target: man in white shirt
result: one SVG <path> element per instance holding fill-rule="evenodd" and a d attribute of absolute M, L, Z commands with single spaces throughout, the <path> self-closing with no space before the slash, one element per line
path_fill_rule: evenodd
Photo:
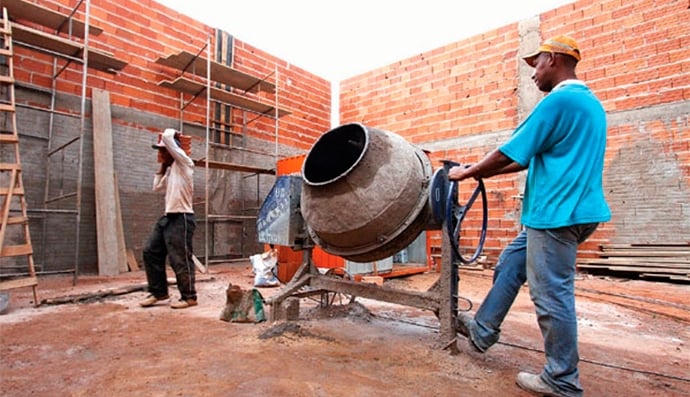
<path fill-rule="evenodd" d="M 139 304 L 143 307 L 152 307 L 159 301 L 169 299 L 165 262 L 168 257 L 175 275 L 181 298 L 171 304 L 171 308 L 180 309 L 197 305 L 197 296 L 195 288 L 195 266 L 193 261 L 192 241 L 196 223 L 192 206 L 193 194 L 193 177 L 194 163 L 180 145 L 180 132 L 173 129 L 166 129 L 161 135 L 159 142 L 152 146 L 159 151 L 160 168 L 154 176 L 153 191 L 165 190 L 165 212 L 156 223 L 143 251 L 143 258 L 147 277 L 149 296 Z"/>

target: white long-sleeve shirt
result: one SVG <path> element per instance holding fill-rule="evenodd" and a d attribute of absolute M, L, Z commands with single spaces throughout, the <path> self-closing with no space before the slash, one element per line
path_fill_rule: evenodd
<path fill-rule="evenodd" d="M 169 166 L 164 174 L 156 174 L 154 178 L 153 187 L 153 191 L 161 191 L 165 187 L 165 213 L 193 213 L 193 176 L 194 164 L 192 160 L 175 142 L 174 137 L 177 130 L 171 129 L 167 129 L 162 133 L 161 141 L 175 161 Z"/>

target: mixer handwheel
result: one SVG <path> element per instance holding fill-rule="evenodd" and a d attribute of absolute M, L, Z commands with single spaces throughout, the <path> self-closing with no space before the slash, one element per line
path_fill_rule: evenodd
<path fill-rule="evenodd" d="M 464 205 L 458 203 L 458 181 L 451 181 L 447 192 L 445 221 L 447 222 L 447 226 L 450 243 L 454 254 L 463 264 L 469 264 L 473 262 L 478 258 L 482 251 L 486 236 L 488 221 L 488 211 L 486 191 L 482 179 L 477 179 L 477 186 L 468 200 Z M 470 208 L 472 207 L 479 195 L 481 195 L 482 203 L 482 225 L 479 242 L 475 251 L 469 258 L 464 257 L 460 252 L 459 244 L 461 224 Z"/>

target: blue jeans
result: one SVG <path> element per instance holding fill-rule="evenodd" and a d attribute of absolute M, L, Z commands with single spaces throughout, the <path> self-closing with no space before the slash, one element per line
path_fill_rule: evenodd
<path fill-rule="evenodd" d="M 524 282 L 528 281 L 530 296 L 535 306 L 538 322 L 544 341 L 546 363 L 541 374 L 542 380 L 564 395 L 573 396 L 581 396 L 583 391 L 579 381 L 578 363 L 579 359 L 577 344 L 577 319 L 575 310 L 574 287 L 577 247 L 597 229 L 598 223 L 592 223 L 553 229 L 540 230 L 528 228 L 520 233 L 502 252 L 494 273 L 494 283 L 488 294 L 468 326 L 472 340 L 480 350 L 485 351 L 500 339 L 500 327 Z"/>

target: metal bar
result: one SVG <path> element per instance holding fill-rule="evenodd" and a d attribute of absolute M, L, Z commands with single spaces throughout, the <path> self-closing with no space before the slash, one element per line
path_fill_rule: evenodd
<path fill-rule="evenodd" d="M 28 209 L 27 212 L 32 213 L 38 213 L 36 214 L 45 213 L 66 214 L 76 214 L 75 210 L 54 209 L 34 209 L 32 210 Z"/>
<path fill-rule="evenodd" d="M 35 275 L 52 275 L 59 274 L 70 273 L 74 272 L 74 269 L 69 269 L 65 270 L 45 271 L 39 271 L 35 272 Z M 8 273 L 6 274 L 0 274 L 0 279 L 5 277 L 9 278 L 20 277 L 25 277 L 30 275 L 30 273 Z"/>
<path fill-rule="evenodd" d="M 49 150 L 48 155 L 48 157 L 50 157 L 54 154 L 61 151 L 63 149 L 75 142 L 79 140 L 81 138 L 78 136 L 74 137 L 63 144 L 52 150 Z"/>
<path fill-rule="evenodd" d="M 274 120 L 275 136 L 274 135 L 275 140 L 274 157 L 274 162 L 276 165 L 279 157 L 279 87 L 279 77 L 277 63 L 274 65 L 275 81 L 275 102 L 276 116 Z"/>
<path fill-rule="evenodd" d="M 30 109 L 40 111 L 49 112 L 67 117 L 71 117 L 76 118 L 80 116 L 74 114 L 62 111 L 54 110 L 26 104 L 17 104 L 14 106 L 18 107 Z M 30 136 L 32 135 L 25 134 L 21 134 L 24 136 Z"/>
<path fill-rule="evenodd" d="M 209 160 L 210 148 L 209 142 L 210 136 L 210 121 L 211 99 L 211 83 L 212 79 L 211 72 L 211 38 L 208 34 L 205 47 L 207 54 L 207 59 L 206 102 L 206 126 L 205 149 L 205 158 Z M 205 171 L 205 219 L 208 220 L 209 212 L 209 182 L 210 176 L 209 167 L 209 163 L 207 160 L 204 167 Z M 208 260 L 211 255 L 209 251 L 209 222 L 205 222 L 205 265 L 208 269 L 209 264 Z M 201 53 L 202 49 L 197 56 Z"/>
<path fill-rule="evenodd" d="M 425 292 L 397 290 L 392 288 L 327 276 L 316 275 L 312 275 L 309 284 L 312 288 L 320 289 L 337 292 L 364 298 L 405 305 L 427 310 L 438 311 L 441 305 L 441 301 L 438 294 Z"/>
<path fill-rule="evenodd" d="M 75 254 L 75 268 L 73 280 L 73 284 L 76 285 L 79 269 L 80 249 L 81 211 L 83 172 L 83 160 L 84 146 L 85 124 L 86 101 L 88 74 L 89 33 L 90 23 L 90 0 L 85 0 L 85 25 L 83 55 L 83 65 L 81 95 L 81 105 L 80 110 L 81 112 L 80 125 L 79 163 L 77 181 L 76 210 L 76 231 Z"/>
<path fill-rule="evenodd" d="M 78 8 L 83 2 L 85 0 L 80 0 L 73 8 L 71 12 L 65 20 L 58 26 L 57 31 L 59 32 L 65 24 L 66 23 L 70 24 L 69 25 L 68 30 L 68 37 L 72 37 L 72 17 L 75 15 Z M 87 22 L 85 29 L 88 32 L 89 27 Z"/>
<path fill-rule="evenodd" d="M 64 199 L 73 197 L 78 196 L 78 195 L 77 191 L 46 199 L 44 203 L 49 203 L 64 200 Z M 76 214 L 79 214 L 78 210 L 74 210 Z"/>
<path fill-rule="evenodd" d="M 207 50 L 207 64 L 207 77 L 208 75 L 207 81 L 210 81 L 210 35 L 208 35 L 206 43 L 192 58 L 188 63 L 181 71 L 180 76 L 182 76 L 187 70 L 203 52 L 205 50 Z"/>
<path fill-rule="evenodd" d="M 456 316 L 457 304 L 457 298 L 453 298 L 457 293 L 458 283 L 457 268 L 454 263 L 452 250 L 450 247 L 450 239 L 448 231 L 448 221 L 444 221 L 442 228 L 442 240 L 441 244 L 442 248 L 441 273 L 438 284 L 440 296 L 444 297 L 450 301 L 439 306 L 440 336 L 441 340 L 444 344 L 448 341 L 451 354 L 457 354 L 459 351 L 456 343 L 450 343 L 456 336 L 454 320 Z M 455 270 L 456 276 L 452 275 Z"/>

